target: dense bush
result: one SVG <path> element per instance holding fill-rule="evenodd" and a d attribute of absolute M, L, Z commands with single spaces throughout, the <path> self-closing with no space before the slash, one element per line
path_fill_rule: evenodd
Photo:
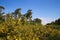
<path fill-rule="evenodd" d="M 34 25 L 28 24 L 22 25 L 21 21 L 18 21 L 16 26 L 16 21 L 12 20 L 14 21 L 7 21 L 3 23 L 0 24 L 0 39 L 2 40 L 6 40 L 4 39 L 9 40 L 60 40 L 60 30 L 49 27 L 44 26 L 40 25 L 36 24 L 38 25 Z"/>
<path fill-rule="evenodd" d="M 0 10 L 0 14 L 1 14 L 3 15 L 0 15 L 0 19 L 1 17 L 0 21 L 0 40 L 60 40 L 60 26 L 58 25 L 57 24 L 58 27 L 55 26 L 57 25 L 52 26 L 54 25 L 43 25 L 41 24 L 41 20 L 37 18 L 33 20 L 32 19 L 32 14 L 31 16 L 32 13 L 30 9 L 29 11 L 28 9 L 27 14 L 22 15 L 20 11 L 18 10 L 22 10 L 19 8 L 20 9 L 16 9 L 13 13 L 4 15 L 2 13 L 1 11 L 3 10 Z M 3 18 L 5 20 L 1 21 Z M 0 8 L 1 8 L 1 7 L 0 6 Z M 29 16 L 28 17 L 28 15 L 29 15 Z"/>

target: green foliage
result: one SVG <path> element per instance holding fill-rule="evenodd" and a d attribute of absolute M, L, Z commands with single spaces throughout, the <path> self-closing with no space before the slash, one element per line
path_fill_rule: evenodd
<path fill-rule="evenodd" d="M 55 20 L 55 24 L 58 25 L 60 25 L 60 18 L 57 20 Z"/>
<path fill-rule="evenodd" d="M 28 20 L 31 21 L 32 15 L 32 10 L 29 9 L 25 15 Z"/>
<path fill-rule="evenodd" d="M 60 29 L 53 28 L 53 25 L 47 25 L 43 26 L 41 23 L 41 19 L 36 18 L 36 19 L 30 21 L 26 20 L 29 19 L 30 20 L 32 15 L 30 14 L 32 13 L 31 10 L 28 10 L 27 14 L 25 15 L 21 15 L 20 14 L 19 10 L 21 9 L 18 9 L 15 11 L 16 15 L 14 13 L 14 12 L 10 14 L 6 14 L 4 17 L 5 20 L 6 18 L 6 20 L 0 23 L 0 40 L 60 40 Z M 20 16 L 15 19 L 13 16 L 14 14 L 14 16 L 18 15 L 19 13 Z M 1 18 L 3 18 L 2 16 Z M 56 26 L 59 26 L 60 27 L 59 25 Z M 13 15 L 12 16 L 12 14 L 13 14 Z M 28 15 L 29 15 L 29 16 L 28 17 Z M 30 23 L 29 24 L 29 22 L 30 22 Z M 54 24 L 54 26 L 55 26 L 55 25 Z"/>
<path fill-rule="evenodd" d="M 56 29 L 60 29 L 60 18 L 50 23 L 48 23 L 46 24 L 53 28 Z"/>
<path fill-rule="evenodd" d="M 37 18 L 32 21 L 36 22 L 34 23 L 41 24 L 41 20 L 38 18 Z"/>
<path fill-rule="evenodd" d="M 0 6 L 0 14 L 4 8 L 5 9 L 3 6 Z"/>
<path fill-rule="evenodd" d="M 50 23 L 47 23 L 47 25 L 60 25 L 60 18 Z"/>

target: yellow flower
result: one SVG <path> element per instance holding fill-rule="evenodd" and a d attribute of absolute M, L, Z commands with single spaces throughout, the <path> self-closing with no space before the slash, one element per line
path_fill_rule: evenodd
<path fill-rule="evenodd" d="M 9 37 L 11 36 L 7 36 L 7 39 L 11 38 Z"/>

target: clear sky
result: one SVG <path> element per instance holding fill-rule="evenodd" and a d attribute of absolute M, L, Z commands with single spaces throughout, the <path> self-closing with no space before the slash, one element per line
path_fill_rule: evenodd
<path fill-rule="evenodd" d="M 7 12 L 12 12 L 16 9 L 19 8 L 23 9 L 22 10 L 21 9 L 22 13 L 27 13 L 25 12 L 29 9 L 32 9 L 33 14 L 32 15 L 34 20 L 34 18 L 38 18 L 42 19 L 42 23 L 45 24 L 49 22 L 54 21 L 56 19 L 60 18 L 60 0 L 0 0 L 0 5 L 5 7 L 5 12 L 9 13 Z"/>

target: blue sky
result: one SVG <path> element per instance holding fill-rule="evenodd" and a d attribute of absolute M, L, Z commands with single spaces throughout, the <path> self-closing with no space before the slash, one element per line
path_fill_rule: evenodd
<path fill-rule="evenodd" d="M 0 0 L 0 5 L 5 7 L 5 11 L 6 13 L 11 12 L 12 12 L 16 9 L 19 8 L 23 9 L 21 10 L 23 14 L 27 12 L 26 11 L 29 9 L 33 9 L 32 10 L 33 15 L 32 13 L 33 19 L 35 18 L 39 18 L 42 19 L 42 23 L 45 24 L 52 21 L 56 20 L 56 19 L 60 18 L 60 0 Z"/>

